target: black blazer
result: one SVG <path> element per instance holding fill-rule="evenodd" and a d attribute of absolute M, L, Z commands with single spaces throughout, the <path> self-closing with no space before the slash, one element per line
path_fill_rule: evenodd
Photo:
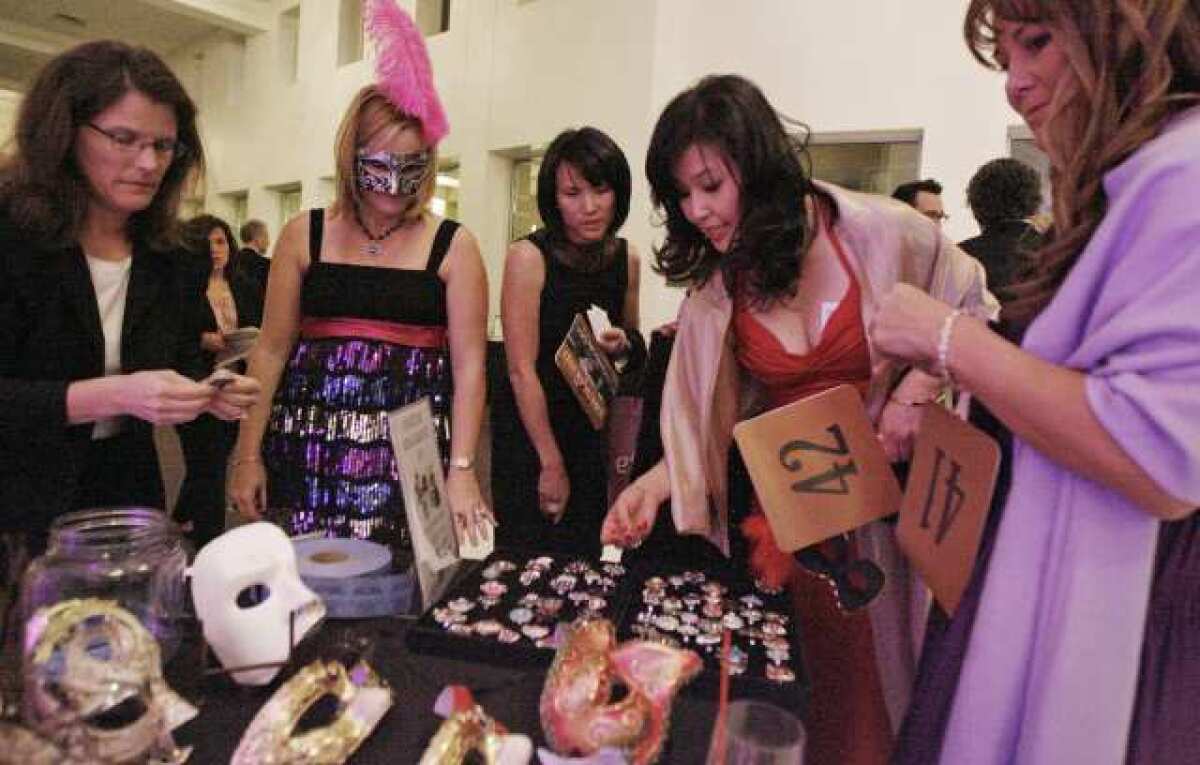
<path fill-rule="evenodd" d="M 66 419 L 66 393 L 69 382 L 102 376 L 104 360 L 102 327 L 93 287 L 82 249 L 76 245 L 62 248 L 38 246 L 0 214 L 0 529 L 41 529 L 57 515 L 74 508 L 80 469 L 90 441 L 92 424 L 69 426 Z M 196 299 L 182 289 L 178 257 L 135 242 L 121 338 L 121 358 L 123 372 L 171 368 L 196 380 L 205 372 L 199 352 Z M 134 438 L 152 440 L 151 424 L 132 418 L 127 432 Z"/>

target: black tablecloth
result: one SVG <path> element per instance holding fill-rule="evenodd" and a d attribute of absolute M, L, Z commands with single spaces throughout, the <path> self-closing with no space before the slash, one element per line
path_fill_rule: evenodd
<path fill-rule="evenodd" d="M 349 761 L 353 765 L 417 763 L 427 744 L 442 721 L 433 713 L 433 704 L 440 690 L 450 683 L 468 686 L 484 709 L 514 732 L 530 735 L 537 746 L 545 746 L 538 715 L 538 702 L 545 674 L 544 670 L 514 669 L 411 653 L 404 644 L 404 632 L 409 622 L 398 618 L 360 621 L 330 621 L 321 627 L 321 632 L 299 648 L 298 657 L 311 653 L 346 629 L 376 640 L 370 665 L 393 686 L 395 703 L 371 736 Z M 202 679 L 199 669 L 200 649 L 194 644 L 187 644 L 168 666 L 168 679 L 177 691 L 201 708 L 198 717 L 175 732 L 178 744 L 195 746 L 190 764 L 228 763 L 246 727 L 279 683 L 260 689 L 236 688 L 223 678 Z M 706 755 L 716 707 L 715 699 L 681 695 L 674 704 L 669 738 L 660 763 L 702 763 Z"/>

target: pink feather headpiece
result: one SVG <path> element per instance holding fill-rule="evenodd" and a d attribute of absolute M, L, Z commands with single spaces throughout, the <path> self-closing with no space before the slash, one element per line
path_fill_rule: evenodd
<path fill-rule="evenodd" d="M 424 39 L 407 12 L 398 6 L 394 0 L 365 0 L 367 9 L 366 28 L 376 42 L 377 56 L 375 65 L 377 85 L 388 100 L 397 108 L 420 121 L 424 138 L 431 146 L 436 144 L 449 132 L 449 125 L 435 88 L 432 71 Z"/>

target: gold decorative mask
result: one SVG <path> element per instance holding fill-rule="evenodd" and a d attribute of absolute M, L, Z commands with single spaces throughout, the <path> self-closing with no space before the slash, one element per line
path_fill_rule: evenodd
<path fill-rule="evenodd" d="M 182 763 L 191 751 L 176 749 L 170 731 L 195 716 L 197 710 L 170 689 L 163 678 L 158 644 L 136 617 L 112 601 L 97 599 L 75 599 L 39 609 L 28 622 L 25 633 L 23 714 L 27 725 L 62 749 L 66 756 L 93 763 L 161 762 Z"/>
<path fill-rule="evenodd" d="M 469 690 L 463 686 L 447 686 L 439 697 L 434 711 L 447 717 L 422 755 L 419 765 L 463 765 L 474 751 L 483 765 L 510 765 L 514 763 L 527 764 L 532 756 L 532 743 L 527 736 L 510 734 L 504 726 L 492 718 L 476 703 Z M 447 705 L 446 709 L 440 708 L 443 703 Z"/>
<path fill-rule="evenodd" d="M 365 662 L 359 662 L 349 670 L 340 662 L 318 660 L 303 668 L 276 691 L 255 717 L 246 731 L 231 761 L 231 765 L 298 765 L 310 763 L 337 765 L 345 762 L 370 734 L 392 704 L 393 692 Z M 326 726 L 293 735 L 297 723 L 311 706 L 327 695 L 331 695 L 338 700 L 337 717 Z"/>
<path fill-rule="evenodd" d="M 568 633 L 564 644 L 559 648 L 546 680 L 540 702 L 540 713 L 543 730 L 552 749 L 562 755 L 590 755 L 604 747 L 615 747 L 623 750 L 633 765 L 647 765 L 657 759 L 666 735 L 671 703 L 678 690 L 700 670 L 703 662 L 694 652 L 645 641 L 629 641 L 617 647 L 613 624 L 605 620 L 591 620 L 575 624 Z M 614 680 L 624 682 L 629 693 L 619 702 L 611 702 Z"/>

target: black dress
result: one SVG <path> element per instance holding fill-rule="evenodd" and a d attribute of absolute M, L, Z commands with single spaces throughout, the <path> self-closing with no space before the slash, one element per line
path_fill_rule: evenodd
<path fill-rule="evenodd" d="M 555 256 L 545 230 L 539 230 L 527 238 L 542 254 L 545 265 L 545 280 L 539 302 L 539 344 L 535 370 L 545 395 L 550 424 L 564 463 L 570 485 L 570 496 L 561 521 L 553 525 L 539 511 L 537 486 L 541 470 L 537 454 L 519 419 L 515 405 L 507 415 L 492 417 L 493 440 L 492 479 L 493 502 L 499 523 L 498 541 L 501 546 L 599 556 L 600 529 L 607 507 L 607 443 L 604 431 L 595 431 L 555 363 L 554 356 L 576 314 L 583 313 L 593 304 L 605 309 L 615 327 L 624 325 L 624 301 L 628 283 L 627 242 L 619 238 L 611 263 L 597 272 L 574 269 Z"/>

